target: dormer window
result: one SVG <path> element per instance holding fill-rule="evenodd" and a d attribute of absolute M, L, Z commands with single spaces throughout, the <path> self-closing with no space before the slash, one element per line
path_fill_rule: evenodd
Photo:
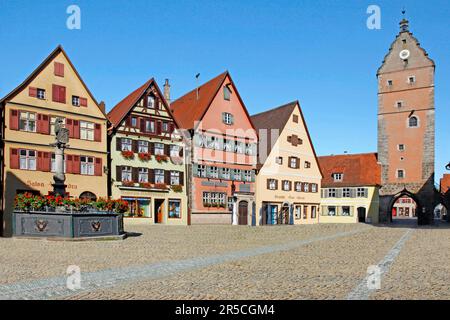
<path fill-rule="evenodd" d="M 333 175 L 332 176 L 335 182 L 338 182 L 343 180 L 343 174 L 341 173 L 333 173 Z"/>
<path fill-rule="evenodd" d="M 224 85 L 223 90 L 224 100 L 230 101 L 231 96 L 231 92 L 228 86 L 229 85 L 225 86 Z"/>

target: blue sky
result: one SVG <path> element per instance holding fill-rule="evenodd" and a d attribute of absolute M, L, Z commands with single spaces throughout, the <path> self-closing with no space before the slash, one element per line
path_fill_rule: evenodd
<path fill-rule="evenodd" d="M 105 100 L 108 110 L 126 95 L 150 78 L 155 77 L 161 87 L 165 78 L 169 78 L 172 86 L 172 97 L 176 98 L 195 87 L 195 74 L 201 72 L 201 82 L 206 81 L 225 70 L 229 70 L 250 113 L 256 113 L 298 99 L 301 103 L 316 150 L 319 155 L 376 151 L 377 105 L 376 71 L 398 31 L 402 7 L 406 7 L 411 30 L 436 63 L 436 180 L 445 172 L 444 165 L 450 161 L 449 55 L 450 5 L 448 0 L 418 1 L 366 1 L 362 0 L 322 1 L 211 0 L 133 1 L 112 0 L 108 1 L 65 0 L 51 1 L 0 0 L 0 38 L 2 45 L 0 52 L 0 96 L 4 96 L 22 81 L 58 44 L 62 44 L 97 100 Z M 370 30 L 366 27 L 367 7 L 376 3 L 381 9 L 381 30 Z M 81 30 L 66 29 L 67 8 L 72 3 L 81 8 Z"/>

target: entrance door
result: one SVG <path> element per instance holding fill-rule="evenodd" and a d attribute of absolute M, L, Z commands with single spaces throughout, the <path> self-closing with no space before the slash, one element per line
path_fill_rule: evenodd
<path fill-rule="evenodd" d="M 362 207 L 360 207 L 357 209 L 358 213 L 358 222 L 363 223 L 367 222 L 366 221 L 366 209 Z"/>
<path fill-rule="evenodd" d="M 246 201 L 242 201 L 240 202 L 239 203 L 239 209 L 238 224 L 241 225 L 247 225 L 248 223 L 248 202 Z"/>
<path fill-rule="evenodd" d="M 283 206 L 281 210 L 279 222 L 279 224 L 289 224 L 289 212 L 290 210 L 289 206 Z"/>
<path fill-rule="evenodd" d="M 155 205 L 154 203 L 155 209 L 154 207 L 155 217 L 155 223 L 163 223 L 164 218 L 163 220 L 164 214 L 163 216 L 164 210 L 164 200 L 162 199 L 155 199 Z"/>
<path fill-rule="evenodd" d="M 278 211 L 278 207 L 275 205 L 271 205 L 270 207 L 269 205 L 268 220 L 268 224 L 275 225 L 277 224 Z"/>

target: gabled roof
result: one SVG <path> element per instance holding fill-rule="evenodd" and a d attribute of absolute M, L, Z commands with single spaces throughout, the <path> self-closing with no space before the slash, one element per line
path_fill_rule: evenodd
<path fill-rule="evenodd" d="M 364 154 L 349 154 L 325 156 L 318 157 L 320 166 L 324 175 L 322 181 L 322 187 L 347 187 L 370 186 L 379 186 L 381 183 L 381 166 L 378 164 L 377 153 L 366 153 Z M 332 176 L 333 173 L 343 173 L 343 180 L 339 182 L 335 182 Z"/>
<path fill-rule="evenodd" d="M 444 174 L 440 181 L 440 189 L 441 193 L 445 194 L 446 193 L 450 190 L 450 174 Z"/>
<path fill-rule="evenodd" d="M 179 128 L 178 122 L 175 119 L 161 91 L 154 78 L 152 78 L 138 88 L 132 92 L 112 108 L 108 114 L 108 118 L 112 125 L 115 130 L 131 111 L 136 104 L 150 87 L 154 86 L 157 92 L 167 111 L 174 121 L 177 128 Z"/>
<path fill-rule="evenodd" d="M 235 87 L 230 75 L 228 71 L 225 72 L 210 80 L 199 87 L 198 88 L 198 100 L 197 97 L 197 88 L 189 92 L 171 103 L 171 109 L 176 119 L 184 129 L 192 129 L 195 127 L 195 123 L 203 118 L 218 92 L 221 88 L 226 78 L 229 77 L 233 86 Z M 249 118 L 250 118 L 244 104 L 236 89 L 235 91 L 239 100 L 244 107 L 245 112 Z"/>
<path fill-rule="evenodd" d="M 105 111 L 100 108 L 97 101 L 81 77 L 65 51 L 61 45 L 58 45 L 42 63 L 24 80 L 21 84 L 0 100 L 0 105 L 4 105 L 2 104 L 11 99 L 15 96 L 21 91 L 25 89 L 39 74 L 59 53 L 63 54 L 67 60 L 82 84 L 96 105 L 105 116 L 106 117 Z"/>
<path fill-rule="evenodd" d="M 291 102 L 286 104 L 267 111 L 256 114 L 251 116 L 251 120 L 258 134 L 261 129 L 265 129 L 268 130 L 267 139 L 267 151 L 266 155 L 268 156 L 276 142 L 276 141 L 271 142 L 271 135 L 270 131 L 274 129 L 278 129 L 280 134 L 283 130 L 286 124 L 290 119 L 290 117 L 295 108 L 298 107 L 305 130 L 315 158 L 318 164 L 318 159 L 309 132 L 305 119 L 298 100 Z M 323 176 L 320 166 L 319 165 L 319 170 Z"/>

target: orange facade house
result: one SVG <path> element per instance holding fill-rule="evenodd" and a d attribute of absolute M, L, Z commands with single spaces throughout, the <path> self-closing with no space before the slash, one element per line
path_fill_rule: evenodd
<path fill-rule="evenodd" d="M 188 171 L 189 199 L 192 224 L 235 224 L 248 225 L 255 224 L 255 174 L 257 151 L 257 135 L 245 106 L 229 73 L 225 72 L 188 93 L 172 103 L 171 108 L 175 118 L 182 128 L 188 130 L 191 139 L 188 160 Z"/>
<path fill-rule="evenodd" d="M 59 45 L 25 81 L 0 101 L 2 113 L 2 152 L 4 164 L 2 192 L 4 215 L 3 219 L 6 236 L 11 232 L 11 216 L 14 205 L 14 198 L 17 193 L 28 192 L 45 195 L 53 191 L 54 149 L 51 145 L 54 141 L 54 125 L 57 118 L 63 118 L 65 125 L 69 130 L 70 142 L 65 154 L 65 164 L 67 191 L 69 196 L 95 198 L 107 196 L 107 176 L 106 172 L 107 156 L 107 121 L 103 105 L 98 103 L 83 81 L 64 50 Z"/>

